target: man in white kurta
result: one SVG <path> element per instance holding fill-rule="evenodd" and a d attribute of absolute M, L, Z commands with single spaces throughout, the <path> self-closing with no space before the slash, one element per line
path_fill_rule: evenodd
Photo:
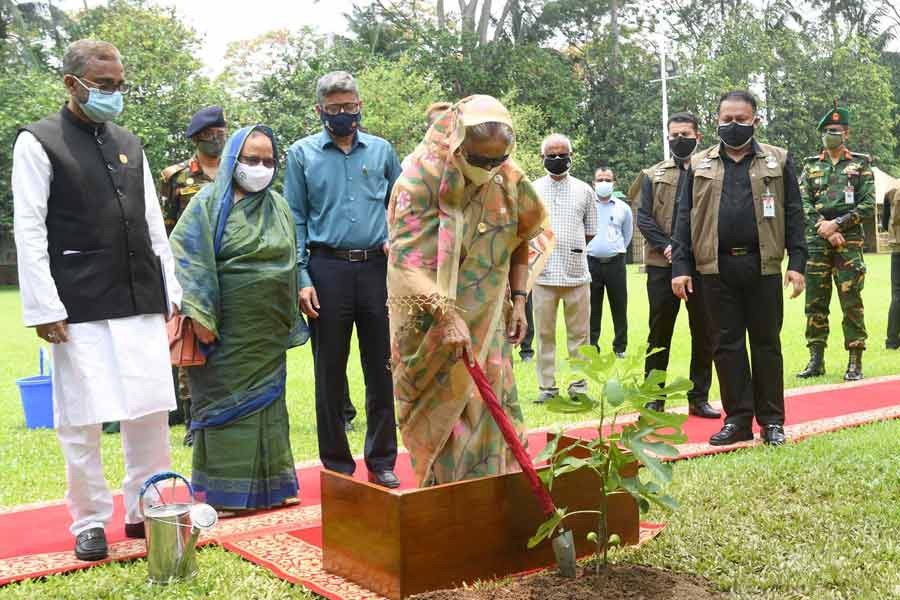
<path fill-rule="evenodd" d="M 124 493 L 126 533 L 131 537 L 144 537 L 138 494 L 145 479 L 170 467 L 167 413 L 176 407 L 164 314 L 144 314 L 78 323 L 66 323 L 69 316 L 50 269 L 47 217 L 54 170 L 42 143 L 28 131 L 20 132 L 13 150 L 12 188 L 14 197 L 14 231 L 17 248 L 19 279 L 25 326 L 36 327 L 51 344 L 54 366 L 53 389 L 55 426 L 65 459 L 68 487 L 66 498 L 73 521 L 70 530 L 79 542 L 87 531 L 97 538 L 91 552 L 76 554 L 87 560 L 102 558 L 99 543 L 106 546 L 103 528 L 113 516 L 113 500 L 103 474 L 100 450 L 101 422 L 120 421 L 125 463 Z M 143 163 L 144 214 L 152 248 L 161 263 L 170 308 L 180 306 L 181 289 L 174 275 L 174 264 L 155 193 L 154 180 L 145 156 L 141 156 Z M 67 106 L 75 116 L 85 119 L 75 99 Z M 74 51 L 91 52 L 90 44 Z"/>

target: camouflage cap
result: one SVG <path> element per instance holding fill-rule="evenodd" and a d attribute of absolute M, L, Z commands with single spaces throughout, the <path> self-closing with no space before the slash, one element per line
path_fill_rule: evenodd
<path fill-rule="evenodd" d="M 841 125 L 847 127 L 849 126 L 850 115 L 848 107 L 838 107 L 836 100 L 834 107 L 827 112 L 821 119 L 818 124 L 818 131 L 822 131 L 827 125 Z"/>

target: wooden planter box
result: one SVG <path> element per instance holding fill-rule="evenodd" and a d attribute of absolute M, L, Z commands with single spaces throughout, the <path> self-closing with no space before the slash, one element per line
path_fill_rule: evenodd
<path fill-rule="evenodd" d="M 526 544 L 544 518 L 524 476 L 520 473 L 486 477 L 426 488 L 402 491 L 390 490 L 323 469 L 321 474 L 323 541 L 323 565 L 326 571 L 339 575 L 392 600 L 400 600 L 421 592 L 454 587 L 480 579 L 491 579 L 553 565 L 555 560 L 549 540 L 529 551 Z M 596 509 L 601 501 L 598 478 L 592 471 L 582 469 L 555 480 L 552 493 L 556 505 L 573 510 Z M 610 496 L 608 525 L 610 533 L 617 533 L 625 544 L 637 544 L 639 534 L 639 510 L 630 494 L 620 492 Z M 566 520 L 573 532 L 578 556 L 590 555 L 597 547 L 586 540 L 586 533 L 596 529 L 597 516 L 583 515 Z"/>

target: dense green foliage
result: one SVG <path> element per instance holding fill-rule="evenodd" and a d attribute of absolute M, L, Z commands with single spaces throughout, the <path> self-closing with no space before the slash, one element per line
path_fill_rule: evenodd
<path fill-rule="evenodd" d="M 613 165 L 624 188 L 638 170 L 660 159 L 662 152 L 658 45 L 664 43 L 670 56 L 669 111 L 691 110 L 700 115 L 707 141 L 715 139 L 715 109 L 721 91 L 746 86 L 759 96 L 764 138 L 804 157 L 820 146 L 814 124 L 836 97 L 853 111 L 852 149 L 876 156 L 882 168 L 900 175 L 900 53 L 893 50 L 900 27 L 900 11 L 888 0 L 770 0 L 764 3 L 741 0 L 504 0 L 485 13 L 486 0 L 467 0 L 464 14 L 443 13 L 443 3 L 403 0 L 361 1 L 346 19 L 347 34 L 328 37 L 310 29 L 272 31 L 254 40 L 235 41 L 227 54 L 219 75 L 212 79 L 198 59 L 201 38 L 171 10 L 140 0 L 112 0 L 98 7 L 66 14 L 55 1 L 0 0 L 0 147 L 10 149 L 18 126 L 48 114 L 65 100 L 59 68 L 65 44 L 81 37 L 105 38 L 120 47 L 133 88 L 121 122 L 142 138 L 155 171 L 184 157 L 191 150 L 181 134 L 190 114 L 202 105 L 222 103 L 233 125 L 261 121 L 273 126 L 284 147 L 320 127 L 314 111 L 316 78 L 329 70 L 346 69 L 358 76 L 364 105 L 363 127 L 393 142 L 401 156 L 412 150 L 424 134 L 424 108 L 434 100 L 453 100 L 477 92 L 503 97 L 513 112 L 519 136 L 517 159 L 533 177 L 542 175 L 538 147 L 543 136 L 555 131 L 569 134 L 576 146 L 575 174 L 586 179 L 597 164 Z M 11 152 L 0 151 L 0 227 L 9 226 L 11 200 L 8 187 Z M 323 2 L 315 10 L 329 10 Z"/>

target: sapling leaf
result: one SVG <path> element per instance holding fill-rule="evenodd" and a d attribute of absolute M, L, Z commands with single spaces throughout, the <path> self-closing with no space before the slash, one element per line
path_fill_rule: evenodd
<path fill-rule="evenodd" d="M 560 433 L 556 433 L 553 437 L 550 438 L 543 449 L 534 460 L 534 461 L 538 463 L 549 461 L 557 451 L 558 446 L 561 435 Z"/>
<path fill-rule="evenodd" d="M 552 399 L 547 402 L 546 407 L 550 412 L 568 414 L 584 413 L 594 409 L 599 404 L 584 394 L 580 394 L 573 398 L 566 398 L 559 396 Z"/>
<path fill-rule="evenodd" d="M 599 538 L 597 532 L 593 531 L 591 531 L 587 533 L 586 537 L 587 541 L 591 542 L 596 544 Z"/>
<path fill-rule="evenodd" d="M 527 547 L 531 549 L 538 545 L 542 541 L 552 536 L 553 532 L 560 523 L 566 514 L 566 508 L 557 508 L 556 512 L 540 525 L 535 535 L 530 538 L 528 542 Z"/>

